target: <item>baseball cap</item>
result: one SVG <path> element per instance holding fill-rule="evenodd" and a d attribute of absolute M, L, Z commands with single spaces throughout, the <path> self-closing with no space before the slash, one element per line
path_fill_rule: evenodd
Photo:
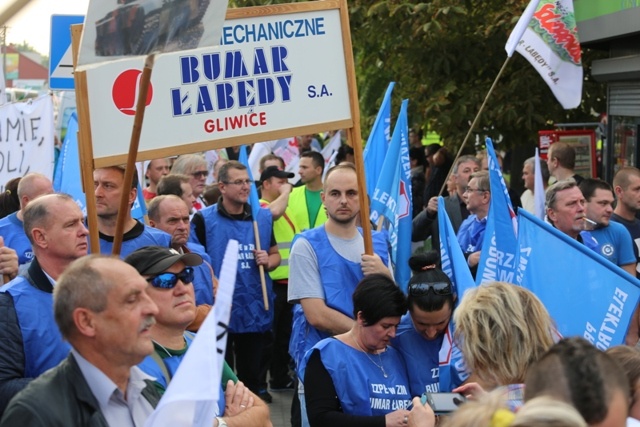
<path fill-rule="evenodd" d="M 199 254 L 193 253 L 187 253 L 181 254 L 174 249 L 160 246 L 147 246 L 138 249 L 125 257 L 124 261 L 132 266 L 142 275 L 156 275 L 164 272 L 177 262 L 181 261 L 187 266 L 197 266 L 202 264 L 203 260 Z"/>
<path fill-rule="evenodd" d="M 262 173 L 260 177 L 260 182 L 263 182 L 273 177 L 289 179 L 295 177 L 294 173 L 288 172 L 281 170 L 276 166 L 268 166 Z"/>

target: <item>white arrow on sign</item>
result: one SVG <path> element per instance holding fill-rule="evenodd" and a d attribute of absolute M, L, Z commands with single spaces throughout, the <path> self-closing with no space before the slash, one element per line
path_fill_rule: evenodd
<path fill-rule="evenodd" d="M 72 51 L 70 44 L 56 67 L 51 74 L 51 78 L 73 78 L 73 70 Z"/>

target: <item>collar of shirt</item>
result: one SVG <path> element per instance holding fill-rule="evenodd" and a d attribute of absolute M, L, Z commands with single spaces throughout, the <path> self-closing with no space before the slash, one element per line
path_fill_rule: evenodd
<path fill-rule="evenodd" d="M 103 411 L 108 405 L 109 401 L 116 391 L 122 394 L 115 383 L 99 369 L 88 361 L 72 348 L 71 351 L 81 371 L 100 407 Z M 133 366 L 130 370 L 130 376 L 127 388 L 127 395 L 131 397 L 132 393 L 138 395 L 147 385 L 144 380 L 155 380 L 155 378 L 148 375 L 141 371 L 137 366 Z"/>
<path fill-rule="evenodd" d="M 217 204 L 219 213 L 231 219 L 237 219 L 237 216 L 229 213 L 224 207 L 222 200 L 223 200 L 221 195 Z M 250 205 L 246 202 L 243 206 L 242 220 L 252 220 L 252 214 Z"/>

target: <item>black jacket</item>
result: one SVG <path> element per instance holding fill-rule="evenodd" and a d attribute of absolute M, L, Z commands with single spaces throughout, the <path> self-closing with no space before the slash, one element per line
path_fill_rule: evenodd
<path fill-rule="evenodd" d="M 432 248 L 439 251 L 440 246 L 439 241 L 438 212 L 433 216 L 428 215 L 427 210 L 425 209 L 413 219 L 412 228 L 412 242 L 419 242 L 425 240 L 430 236 L 432 239 Z M 445 209 L 448 214 L 454 230 L 456 234 L 463 220 L 460 205 L 460 200 L 456 194 L 444 198 Z"/>
<path fill-rule="evenodd" d="M 32 382 L 13 399 L 7 408 L 0 422 L 0 427 L 14 427 L 18 426 L 41 427 L 65 427 L 69 426 L 82 427 L 108 427 L 107 422 L 100 410 L 99 405 L 72 354 L 70 354 L 61 364 L 43 374 Z M 141 393 L 155 409 L 160 399 L 160 394 L 153 385 L 153 381 L 145 380 L 147 386 Z"/>
<path fill-rule="evenodd" d="M 30 382 L 33 378 L 25 378 L 25 359 L 23 338 L 13 300 L 9 293 L 0 293 L 0 335 L 0 417 L 12 398 Z M 35 287 L 45 292 L 52 293 L 52 286 L 39 264 L 37 258 L 34 258 L 27 271 L 22 274 Z"/>

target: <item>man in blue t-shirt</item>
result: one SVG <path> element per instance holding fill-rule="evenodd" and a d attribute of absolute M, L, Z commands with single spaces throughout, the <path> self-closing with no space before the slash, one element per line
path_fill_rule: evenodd
<path fill-rule="evenodd" d="M 636 265 L 636 259 L 633 252 L 631 236 L 621 224 L 610 221 L 613 211 L 614 196 L 611 186 L 606 182 L 600 179 L 586 178 L 580 183 L 579 187 L 586 201 L 585 206 L 588 228 L 591 234 L 598 244 L 597 252 L 632 275 L 635 275 Z"/>
<path fill-rule="evenodd" d="M 112 250 L 121 195 L 123 191 L 128 191 L 128 207 L 124 222 L 122 246 L 120 252 L 121 259 L 140 247 L 151 245 L 170 247 L 171 243 L 171 236 L 164 232 L 145 225 L 131 216 L 131 208 L 137 197 L 137 190 L 138 182 L 137 173 L 133 173 L 133 182 L 129 189 L 124 189 L 124 175 L 125 171 L 123 167 L 115 166 L 96 169 L 93 174 L 100 245 L 100 252 L 104 254 L 110 254 Z"/>

